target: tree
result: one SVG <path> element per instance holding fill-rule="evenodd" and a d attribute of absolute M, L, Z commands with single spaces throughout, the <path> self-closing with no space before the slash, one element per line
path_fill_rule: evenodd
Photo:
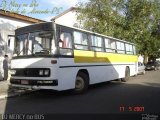
<path fill-rule="evenodd" d="M 159 0 L 90 0 L 88 3 L 84 4 L 80 4 L 78 9 L 80 13 L 77 18 L 84 23 L 83 26 L 84 29 L 92 30 L 92 31 L 115 37 L 121 39 L 127 40 L 128 41 L 133 42 L 138 45 L 137 46 L 139 50 L 139 53 L 145 55 L 146 57 L 149 56 L 157 56 L 158 52 L 157 52 L 160 48 L 160 39 L 159 41 L 160 36 L 159 34 L 160 28 L 158 29 L 159 22 L 160 16 L 160 4 Z"/>
<path fill-rule="evenodd" d="M 96 32 L 103 34 L 110 35 L 112 36 L 114 32 L 114 22 L 117 20 L 116 17 L 118 14 L 117 15 L 116 11 L 112 10 L 113 3 L 112 0 L 90 0 L 90 2 L 84 4 L 82 3 L 80 4 L 78 9 L 80 13 L 79 15 L 78 13 L 78 20 L 82 22 L 83 24 L 83 28 Z"/>
<path fill-rule="evenodd" d="M 155 43 L 159 43 L 159 41 L 156 37 L 152 35 L 153 30 L 157 27 L 158 23 L 157 22 L 157 18 L 159 18 L 159 15 L 157 10 L 158 4 L 155 2 L 157 1 L 141 0 L 130 0 L 126 1 L 123 1 L 123 5 L 124 3 L 126 9 L 124 9 L 125 13 L 125 23 L 124 28 L 128 28 L 127 29 L 129 32 L 128 36 L 125 36 L 128 40 L 137 44 L 139 49 L 139 53 L 140 53 L 146 56 L 145 58 L 148 56 L 154 55 L 156 50 L 157 52 L 160 47 Z M 123 9 L 123 8 L 124 7 L 120 8 Z M 122 3 L 122 0 L 120 0 L 121 1 Z"/>

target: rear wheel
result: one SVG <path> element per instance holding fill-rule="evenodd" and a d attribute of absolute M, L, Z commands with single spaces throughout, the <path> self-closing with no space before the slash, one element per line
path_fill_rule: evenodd
<path fill-rule="evenodd" d="M 75 86 L 74 93 L 79 94 L 79 93 L 83 93 L 88 89 L 89 81 L 88 75 L 84 74 L 86 73 L 80 72 L 79 72 L 76 78 L 75 82 Z"/>
<path fill-rule="evenodd" d="M 129 67 L 126 67 L 125 73 L 125 77 L 120 80 L 123 82 L 127 82 L 128 81 L 130 76 L 130 72 Z"/>

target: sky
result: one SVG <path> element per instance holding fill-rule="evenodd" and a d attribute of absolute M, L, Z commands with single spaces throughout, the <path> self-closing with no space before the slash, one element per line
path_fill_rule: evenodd
<path fill-rule="evenodd" d="M 40 20 L 50 21 L 50 19 L 66 10 L 70 8 L 70 7 L 74 7 L 80 2 L 86 2 L 89 0 L 0 0 L 0 9 L 8 10 L 9 11 L 14 12 L 25 15 L 35 18 L 42 19 Z"/>

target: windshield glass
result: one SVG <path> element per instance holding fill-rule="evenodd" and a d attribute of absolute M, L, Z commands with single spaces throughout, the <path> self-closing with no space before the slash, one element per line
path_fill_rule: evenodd
<path fill-rule="evenodd" d="M 40 31 L 42 32 L 37 32 L 25 34 L 17 36 L 16 39 L 17 44 L 16 45 L 16 52 L 18 56 L 28 55 L 37 54 L 45 54 L 43 55 L 51 54 L 51 49 L 52 49 L 51 45 L 54 44 L 53 37 L 53 32 L 51 31 Z"/>

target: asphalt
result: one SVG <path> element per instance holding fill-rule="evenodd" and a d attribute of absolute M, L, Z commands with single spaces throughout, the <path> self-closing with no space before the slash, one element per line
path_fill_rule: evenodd
<path fill-rule="evenodd" d="M 160 90 L 160 71 L 146 71 L 146 75 L 139 75 L 135 77 L 131 77 L 129 81 L 124 83 L 119 81 L 115 81 L 107 82 L 99 84 L 91 85 L 86 93 L 76 95 L 72 94 L 72 91 L 63 91 L 59 92 L 50 90 L 41 90 L 20 96 L 14 97 L 7 99 L 0 100 L 0 114 L 9 114 L 13 115 L 22 114 L 36 114 L 45 115 L 45 119 L 47 119 L 47 116 L 53 114 L 52 118 L 56 119 L 54 115 L 63 116 L 65 115 L 75 115 L 76 119 L 80 117 L 75 114 L 84 115 L 82 114 L 89 115 L 95 115 L 99 114 L 99 116 L 94 116 L 100 120 L 102 115 L 112 116 L 121 115 L 128 115 L 132 114 L 136 115 L 140 115 L 141 119 L 145 120 L 145 118 L 141 118 L 142 114 L 149 115 L 156 115 L 160 116 L 160 94 L 159 96 Z M 159 116 L 158 118 L 146 118 L 146 120 L 155 120 L 159 120 Z M 128 117 L 121 120 L 131 120 L 133 116 Z M 111 120 L 109 117 L 105 119 Z M 115 120 L 120 120 L 119 119 L 113 119 Z M 64 118 L 68 118 L 67 116 Z M 89 120 L 91 119 L 86 119 Z M 136 120 L 138 119 L 133 119 Z"/>

